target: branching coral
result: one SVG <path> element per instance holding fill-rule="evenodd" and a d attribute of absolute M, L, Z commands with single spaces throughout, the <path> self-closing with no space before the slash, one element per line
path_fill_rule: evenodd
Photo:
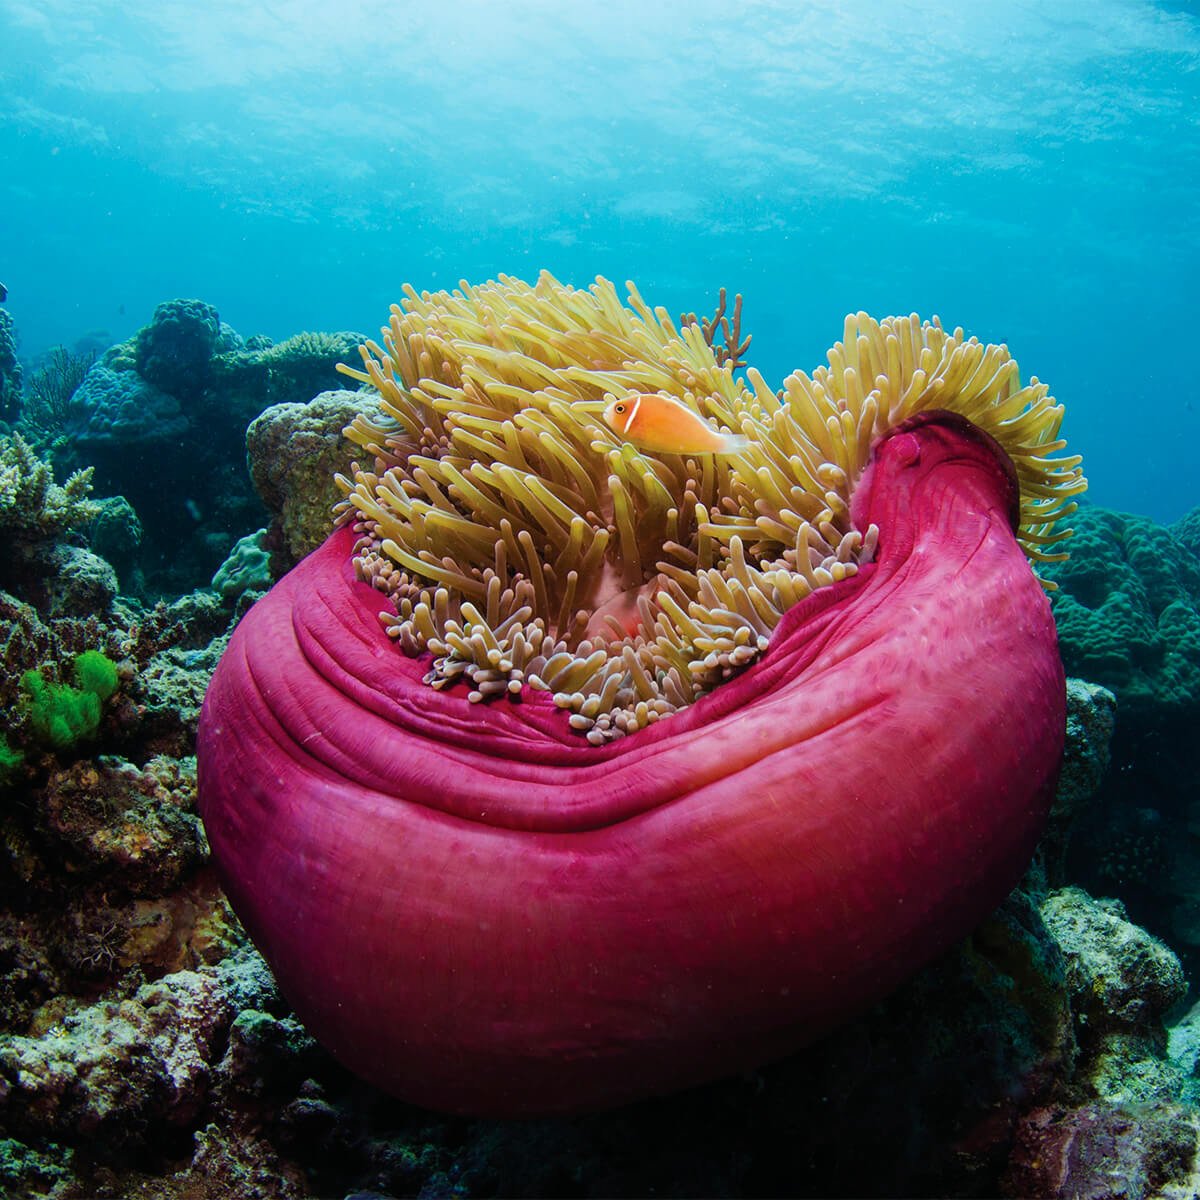
<path fill-rule="evenodd" d="M 87 498 L 91 489 L 92 468 L 73 472 L 62 486 L 55 483 L 52 466 L 40 459 L 20 433 L 9 437 L 0 435 L 0 527 L 7 536 L 24 539 L 50 538 L 90 522 L 97 515 L 98 505 Z"/>
<path fill-rule="evenodd" d="M 650 309 L 631 284 L 627 307 L 607 280 L 579 291 L 543 274 L 534 287 L 511 278 L 450 293 L 407 293 L 382 336 L 362 346 L 363 370 L 340 369 L 378 389 L 389 423 L 358 417 L 346 434 L 375 460 L 344 480 L 344 519 L 358 522 L 357 571 L 396 602 L 388 631 L 408 654 L 432 652 L 431 686 L 470 681 L 472 701 L 519 694 L 524 686 L 550 690 L 575 727 L 598 745 L 676 711 L 759 657 L 785 613 L 812 592 L 855 574 L 874 555 L 878 529 L 856 527 L 850 501 L 877 439 L 916 414 L 949 409 L 997 439 L 1013 464 L 1020 487 L 1019 538 L 1031 560 L 1052 561 L 1083 481 L 1077 457 L 1059 457 L 1061 411 L 1035 377 L 1025 387 L 1005 346 L 988 346 L 917 318 L 849 317 L 826 367 L 789 377 L 779 398 L 752 369 L 745 384 L 733 376 L 738 354 L 715 355 L 710 330 L 691 321 L 676 329 L 664 309 Z M 607 396 L 658 391 L 674 396 L 711 422 L 750 438 L 746 453 L 727 457 L 648 454 L 621 440 L 598 420 Z"/>

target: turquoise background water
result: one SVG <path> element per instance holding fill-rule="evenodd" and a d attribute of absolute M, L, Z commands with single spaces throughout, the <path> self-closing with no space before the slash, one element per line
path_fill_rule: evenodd
<path fill-rule="evenodd" d="M 1200 20 L 1190 7 L 1120 0 L 1079 3 L 751 3 L 557 2 L 323 3 L 0 1 L 0 272 L 27 356 L 101 328 L 115 341 L 148 321 L 156 302 L 181 295 L 208 299 L 241 334 L 346 328 L 375 332 L 406 279 L 423 289 L 548 268 L 566 282 L 634 278 L 647 299 L 674 312 L 711 309 L 720 284 L 745 294 L 751 361 L 776 385 L 795 366 L 811 370 L 840 335 L 846 311 L 935 313 L 987 341 L 1002 341 L 1068 405 L 1067 437 L 1085 456 L 1094 501 L 1171 520 L 1200 502 L 1194 451 L 1199 430 L 1193 325 L 1200 266 Z"/>

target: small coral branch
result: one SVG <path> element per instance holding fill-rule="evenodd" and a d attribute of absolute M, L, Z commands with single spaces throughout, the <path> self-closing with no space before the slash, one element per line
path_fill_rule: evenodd
<path fill-rule="evenodd" d="M 741 338 L 741 320 L 743 297 L 740 293 L 735 296 L 732 320 L 726 315 L 727 305 L 727 290 L 721 286 L 718 305 L 711 318 L 698 318 L 694 312 L 680 315 L 681 325 L 690 325 L 699 327 L 706 343 L 712 348 L 718 365 L 738 369 L 745 366 L 745 354 L 751 343 L 752 335 Z M 717 345 L 716 338 L 719 331 L 724 345 Z"/>
<path fill-rule="evenodd" d="M 52 467 L 38 456 L 34 448 L 17 432 L 10 437 L 0 435 L 0 529 L 6 537 L 19 540 L 48 539 L 92 521 L 98 513 L 98 505 L 89 499 L 93 471 L 91 467 L 73 473 L 61 486 L 55 483 Z"/>

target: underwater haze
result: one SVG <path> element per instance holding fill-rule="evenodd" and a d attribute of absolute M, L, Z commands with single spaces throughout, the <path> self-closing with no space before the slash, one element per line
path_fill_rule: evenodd
<path fill-rule="evenodd" d="M 1093 501 L 1171 521 L 1200 502 L 1192 453 L 1200 428 L 1189 330 L 1200 272 L 1198 208 L 1200 20 L 1183 6 L 1124 0 L 1060 4 L 1030 3 L 632 2 L 289 3 L 0 0 L 0 272 L 26 357 L 103 329 L 105 346 L 147 323 L 157 302 L 183 295 L 208 300 L 237 331 L 281 338 L 300 329 L 377 329 L 405 281 L 429 290 L 506 273 L 532 279 L 541 268 L 582 287 L 598 275 L 636 281 L 645 298 L 672 311 L 711 311 L 720 285 L 744 294 L 751 360 L 775 387 L 791 369 L 815 367 L 851 312 L 935 314 L 986 341 L 1001 341 L 1066 404 L 1069 447 L 1084 455 Z"/>

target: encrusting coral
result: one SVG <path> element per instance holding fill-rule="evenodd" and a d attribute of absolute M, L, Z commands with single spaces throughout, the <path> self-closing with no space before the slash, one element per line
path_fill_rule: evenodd
<path fill-rule="evenodd" d="M 577 291 L 543 273 L 534 287 L 513 279 L 434 294 L 407 290 L 382 338 L 361 347 L 364 369 L 340 369 L 379 390 L 386 423 L 359 416 L 346 434 L 375 460 L 344 479 L 343 520 L 357 521 L 356 570 L 396 602 L 387 630 L 407 653 L 434 655 L 427 681 L 435 688 L 469 680 L 472 701 L 519 694 L 523 685 L 549 690 L 590 742 L 602 744 L 678 710 L 760 656 L 785 613 L 813 591 L 853 575 L 875 552 L 878 529 L 856 527 L 850 501 L 877 437 L 918 414 L 949 409 L 997 439 L 1015 468 L 1020 487 L 1019 541 L 1034 562 L 1051 561 L 1083 481 L 1077 456 L 1059 457 L 1061 411 L 1035 377 L 1024 387 L 1006 346 L 988 346 L 913 316 L 876 321 L 862 313 L 850 316 L 825 368 L 789 376 L 780 399 L 752 369 L 744 382 L 733 373 L 738 354 L 716 355 L 704 328 L 691 320 L 677 329 L 663 309 L 650 310 L 631 284 L 627 308 L 607 280 Z M 726 456 L 651 454 L 619 438 L 598 419 L 606 397 L 665 392 L 707 419 L 750 439 L 746 453 Z"/>

